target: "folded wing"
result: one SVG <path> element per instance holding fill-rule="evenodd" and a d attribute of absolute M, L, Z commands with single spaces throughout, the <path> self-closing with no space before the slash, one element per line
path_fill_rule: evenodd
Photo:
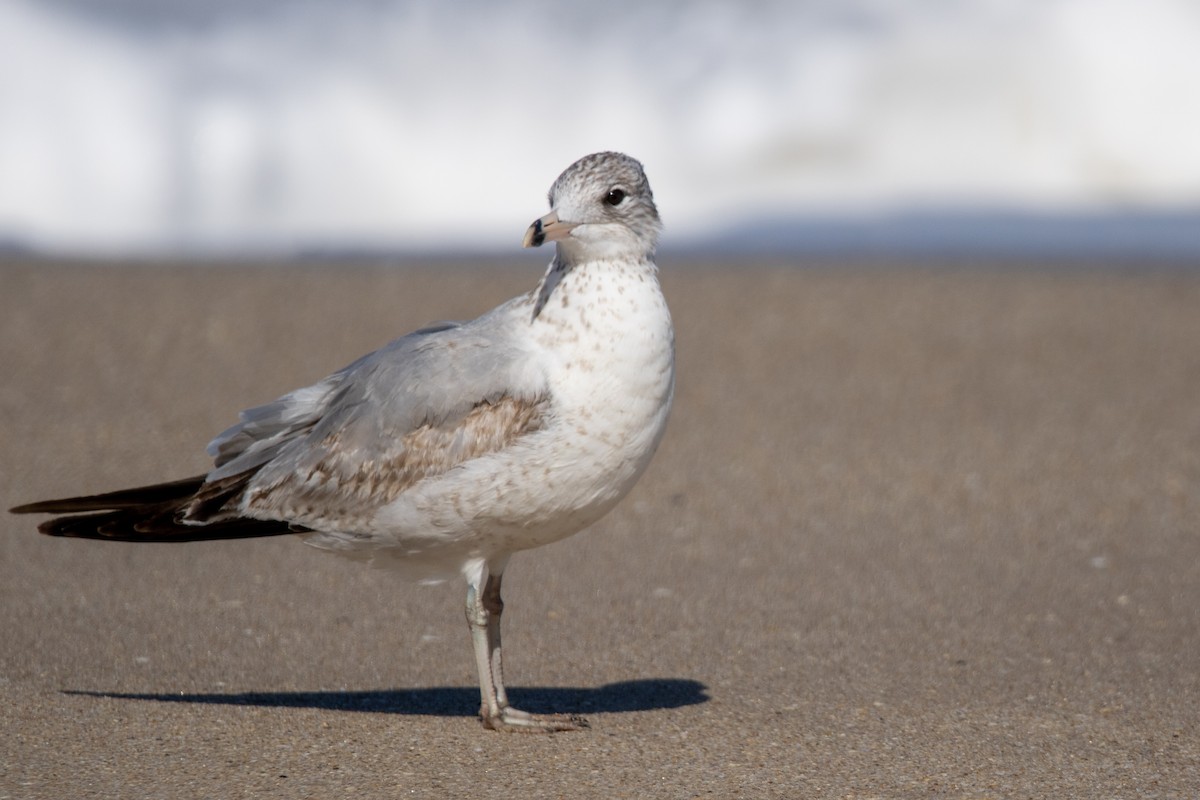
<path fill-rule="evenodd" d="M 244 412 L 239 423 L 217 436 L 207 449 L 214 458 L 214 469 L 205 476 L 98 495 L 40 502 L 13 508 L 14 513 L 74 514 L 43 522 L 38 529 L 49 535 L 133 541 L 188 541 L 260 536 L 309 531 L 313 522 L 341 518 L 351 525 L 419 481 L 441 474 L 470 459 L 505 448 L 543 426 L 552 409 L 543 376 L 532 359 L 505 340 L 500 323 L 507 306 L 467 324 L 444 323 L 417 331 L 381 348 L 321 381 Z"/>

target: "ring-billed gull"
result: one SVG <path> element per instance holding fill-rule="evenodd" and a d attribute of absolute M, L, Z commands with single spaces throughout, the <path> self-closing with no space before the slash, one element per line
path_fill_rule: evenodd
<path fill-rule="evenodd" d="M 208 448 L 216 463 L 206 476 L 94 496 L 40 502 L 14 508 L 13 512 L 70 514 L 43 522 L 38 529 L 49 535 L 126 541 L 173 542 L 295 534 L 311 545 L 425 578 L 462 574 L 468 583 L 466 610 L 481 687 L 481 717 L 485 727 L 501 730 L 566 731 L 587 724 L 575 716 L 529 714 L 509 706 L 501 676 L 501 578 L 511 554 L 572 535 L 601 518 L 630 490 L 651 459 L 665 429 L 674 386 L 674 335 L 653 257 L 661 224 L 642 165 L 626 155 L 606 151 L 581 158 L 560 175 L 549 190 L 550 212 L 533 223 L 524 236 L 525 247 L 556 242 L 556 255 L 536 288 L 467 323 L 440 323 L 403 336 L 313 385 L 242 413 L 240 422 L 216 437 Z"/>

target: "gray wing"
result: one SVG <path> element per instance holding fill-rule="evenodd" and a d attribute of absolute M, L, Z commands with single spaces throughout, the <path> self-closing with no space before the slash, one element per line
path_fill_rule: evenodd
<path fill-rule="evenodd" d="M 520 317 L 506 306 L 466 324 L 441 323 L 400 338 L 311 386 L 291 392 L 275 401 L 243 412 L 241 422 L 218 436 L 208 447 L 216 462 L 206 481 L 214 487 L 235 482 L 245 491 L 239 506 L 275 518 L 298 518 L 304 508 L 323 518 L 354 508 L 356 514 L 386 502 L 417 480 L 446 471 L 462 461 L 507 446 L 521 436 L 540 427 L 549 405 L 544 375 L 540 366 L 510 333 Z M 225 513 L 235 511 L 222 501 Z"/>

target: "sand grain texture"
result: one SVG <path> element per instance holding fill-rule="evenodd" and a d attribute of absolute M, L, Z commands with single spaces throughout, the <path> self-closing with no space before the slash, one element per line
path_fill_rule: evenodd
<path fill-rule="evenodd" d="M 34 533 L 35 518 L 0 516 L 0 798 L 445 796 L 626 797 L 1036 798 L 1197 797 L 1200 784 L 1200 272 L 879 269 L 733 270 L 671 266 L 664 285 L 678 325 L 679 386 L 672 423 L 657 459 L 629 499 L 589 533 L 514 559 L 506 579 L 509 685 L 523 708 L 587 712 L 591 731 L 545 737 L 490 734 L 473 719 L 478 701 L 459 585 L 421 588 L 281 539 L 169 546 L 53 540 Z M 539 266 L 473 271 L 459 268 L 62 266 L 0 265 L 0 455 L 3 505 L 190 475 L 205 468 L 204 444 L 242 409 L 317 378 L 426 321 L 472 316 L 534 284 Z"/>

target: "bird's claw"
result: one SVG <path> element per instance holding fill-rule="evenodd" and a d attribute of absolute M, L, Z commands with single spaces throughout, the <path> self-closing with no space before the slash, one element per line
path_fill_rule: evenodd
<path fill-rule="evenodd" d="M 583 730 L 591 727 L 586 719 L 578 715 L 564 714 L 533 714 L 510 707 L 505 707 L 492 714 L 481 710 L 481 721 L 485 728 L 498 731 L 536 733 L 546 733 Z"/>

